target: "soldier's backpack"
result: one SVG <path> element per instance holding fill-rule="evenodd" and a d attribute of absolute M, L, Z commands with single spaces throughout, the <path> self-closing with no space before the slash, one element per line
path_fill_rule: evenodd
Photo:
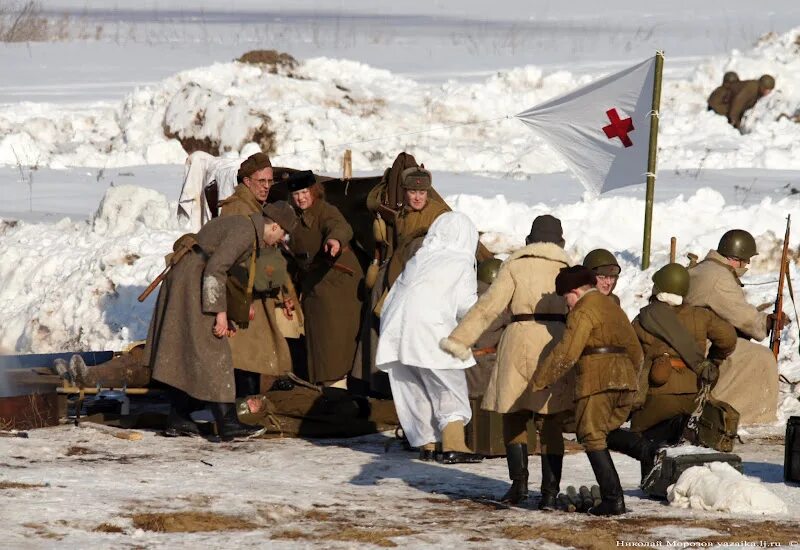
<path fill-rule="evenodd" d="M 653 469 L 642 482 L 642 491 L 649 496 L 655 498 L 666 499 L 668 487 L 677 482 L 682 473 L 693 466 L 700 466 L 713 462 L 723 462 L 727 463 L 738 471 L 744 473 L 740 456 L 730 453 L 719 453 L 715 452 L 699 453 L 693 452 L 689 454 L 675 455 L 669 455 L 665 449 L 660 454 Z"/>
<path fill-rule="evenodd" d="M 723 401 L 708 396 L 703 407 L 702 412 L 697 422 L 697 443 L 724 453 L 732 452 L 737 433 L 740 414 L 734 407 Z"/>
<path fill-rule="evenodd" d="M 791 416 L 787 422 L 785 442 L 784 481 L 800 482 L 800 416 Z"/>

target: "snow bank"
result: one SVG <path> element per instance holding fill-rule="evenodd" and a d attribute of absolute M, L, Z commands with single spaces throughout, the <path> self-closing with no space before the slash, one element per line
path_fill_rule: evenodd
<path fill-rule="evenodd" d="M 667 497 L 671 506 L 743 514 L 760 514 L 767 515 L 788 513 L 788 508 L 784 502 L 770 491 L 760 482 L 743 475 L 726 463 L 715 462 L 709 464 L 688 468 L 680 477 L 677 482 L 669 487 Z"/>
<path fill-rule="evenodd" d="M 142 305 L 135 298 L 164 267 L 163 256 L 182 232 L 173 218 L 176 205 L 170 205 L 163 196 L 154 191 L 132 186 L 121 186 L 109 189 L 92 221 L 74 222 L 66 218 L 55 224 L 3 223 L 0 227 L 0 255 L 3 259 L 0 268 L 0 347 L 22 352 L 45 352 L 62 350 L 119 349 L 131 341 L 145 338 L 154 301 L 155 293 Z"/>
<path fill-rule="evenodd" d="M 220 63 L 179 73 L 153 86 L 134 90 L 119 105 L 99 104 L 69 108 L 47 104 L 23 103 L 0 107 L 0 163 L 47 166 L 117 166 L 152 163 L 182 163 L 186 155 L 178 139 L 202 144 L 224 154 L 244 156 L 255 144 L 273 152 L 278 164 L 338 172 L 342 149 L 348 144 L 354 151 L 353 165 L 360 170 L 383 170 L 399 150 L 410 151 L 430 169 L 516 176 L 565 170 L 565 166 L 552 150 L 516 120 L 504 118 L 598 78 L 603 74 L 576 74 L 561 70 L 546 72 L 535 66 L 513 68 L 476 83 L 450 81 L 443 84 L 425 84 L 357 62 L 314 57 L 301 63 L 291 73 L 238 63 Z M 690 80 L 671 80 L 667 72 L 662 101 L 659 168 L 800 168 L 800 126 L 786 119 L 774 121 L 779 112 L 793 113 L 800 98 L 800 61 L 797 29 L 782 36 L 770 36 L 746 54 L 734 50 L 727 59 L 716 59 L 699 65 Z M 748 133 L 742 136 L 722 118 L 706 110 L 706 98 L 726 70 L 737 70 L 743 78 L 754 78 L 767 71 L 777 76 L 777 92 L 757 105 L 744 124 Z"/>

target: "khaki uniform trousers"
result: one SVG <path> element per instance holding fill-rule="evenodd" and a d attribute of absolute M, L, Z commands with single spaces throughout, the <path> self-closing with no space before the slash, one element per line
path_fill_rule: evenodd
<path fill-rule="evenodd" d="M 571 410 L 547 415 L 535 413 L 528 410 L 522 410 L 511 413 L 502 414 L 504 443 L 506 446 L 514 444 L 528 444 L 527 422 L 534 416 L 538 435 L 542 455 L 564 455 L 563 425 L 566 419 L 571 415 Z"/>
<path fill-rule="evenodd" d="M 647 397 L 643 407 L 632 414 L 631 422 L 631 431 L 636 432 L 642 432 L 652 427 L 661 422 L 680 415 L 691 415 L 694 411 L 696 407 L 695 400 L 695 394 L 650 394 Z"/>
<path fill-rule="evenodd" d="M 606 437 L 609 432 L 620 427 L 628 418 L 634 400 L 635 390 L 610 390 L 577 399 L 575 412 L 577 441 L 584 447 L 585 452 L 605 450 L 607 447 Z"/>

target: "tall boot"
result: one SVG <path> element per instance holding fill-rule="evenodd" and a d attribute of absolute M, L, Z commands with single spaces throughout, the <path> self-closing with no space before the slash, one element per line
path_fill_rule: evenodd
<path fill-rule="evenodd" d="M 599 486 L 602 500 L 601 504 L 589 509 L 589 514 L 602 516 L 619 515 L 624 514 L 626 511 L 624 500 L 624 496 L 618 474 L 612 461 L 610 453 L 607 448 L 600 451 L 587 451 L 586 453 L 591 465 Z"/>
<path fill-rule="evenodd" d="M 483 461 L 483 456 L 474 453 L 466 446 L 463 421 L 455 421 L 447 424 L 442 431 L 442 445 L 443 449 L 441 462 L 446 464 L 467 463 L 475 463 Z"/>
<path fill-rule="evenodd" d="M 528 495 L 528 479 L 529 475 L 528 466 L 528 448 L 526 444 L 510 444 L 506 446 L 506 455 L 509 473 L 509 477 L 512 483 L 510 488 L 500 500 L 515 505 L 527 499 Z"/>
<path fill-rule="evenodd" d="M 647 438 L 638 433 L 623 429 L 616 429 L 608 433 L 607 438 L 607 444 L 609 449 L 617 452 L 620 452 L 640 461 L 640 471 L 641 477 L 640 484 L 653 468 L 658 447 Z"/>
<path fill-rule="evenodd" d="M 234 404 L 228 403 L 211 403 L 210 405 L 216 424 L 219 437 L 224 441 L 228 441 L 235 438 L 244 438 L 257 436 L 263 434 L 267 429 L 262 426 L 253 426 L 242 424 L 238 419 Z"/>
<path fill-rule="evenodd" d="M 191 408 L 191 398 L 184 392 L 176 388 L 170 388 L 168 393 L 170 402 L 170 409 L 163 434 L 166 437 L 173 437 L 199 435 L 199 429 L 195 422 L 190 418 Z"/>
<path fill-rule="evenodd" d="M 541 455 L 542 467 L 541 496 L 538 506 L 539 510 L 553 511 L 557 509 L 557 498 L 560 488 L 560 481 L 562 472 L 563 460 L 563 455 L 549 454 Z"/>
<path fill-rule="evenodd" d="M 642 432 L 642 435 L 657 445 L 673 445 L 678 443 L 683 433 L 684 428 L 688 420 L 688 415 L 677 415 L 653 426 Z"/>
<path fill-rule="evenodd" d="M 247 397 L 252 395 L 256 395 L 260 393 L 260 374 L 238 369 L 234 369 L 235 395 L 238 398 Z"/>

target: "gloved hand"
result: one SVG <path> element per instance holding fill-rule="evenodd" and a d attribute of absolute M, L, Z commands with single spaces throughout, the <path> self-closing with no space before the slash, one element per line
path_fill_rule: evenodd
<path fill-rule="evenodd" d="M 776 327 L 777 330 L 780 331 L 785 327 L 791 324 L 791 319 L 785 312 L 782 314 L 780 326 Z M 773 328 L 775 321 L 776 316 L 773 312 L 767 315 L 767 330 L 769 331 Z"/>
<path fill-rule="evenodd" d="M 453 338 L 448 337 L 440 340 L 439 345 L 440 349 L 457 358 L 463 361 L 468 360 L 472 355 L 472 350 L 464 344 Z"/>
<path fill-rule="evenodd" d="M 706 359 L 699 364 L 696 373 L 701 382 L 705 385 L 708 385 L 713 388 L 719 379 L 719 367 L 714 363 Z"/>

